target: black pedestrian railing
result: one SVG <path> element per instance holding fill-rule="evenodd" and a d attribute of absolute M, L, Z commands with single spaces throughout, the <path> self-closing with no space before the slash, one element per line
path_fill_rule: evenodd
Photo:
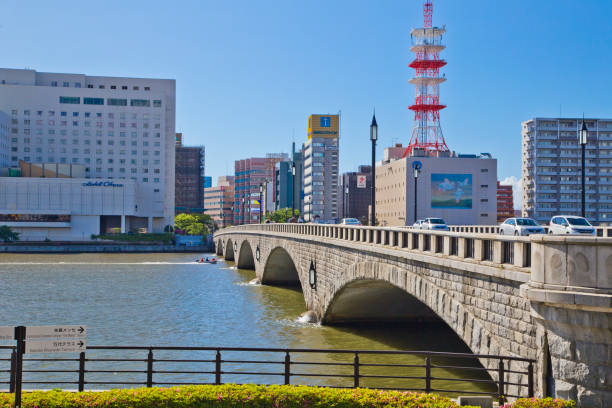
<path fill-rule="evenodd" d="M 57 387 L 82 390 L 110 386 L 157 386 L 238 383 L 279 384 L 300 384 L 342 388 L 366 388 L 458 394 L 462 393 L 490 395 L 502 400 L 508 397 L 530 397 L 534 395 L 533 360 L 507 356 L 419 351 L 306 349 L 218 347 L 190 347 L 88 346 L 87 351 L 79 354 L 78 358 L 24 355 L 21 383 L 29 389 Z M 12 346 L 0 346 L 0 376 L 0 384 L 8 385 L 9 392 L 14 392 L 16 387 L 16 348 Z"/>

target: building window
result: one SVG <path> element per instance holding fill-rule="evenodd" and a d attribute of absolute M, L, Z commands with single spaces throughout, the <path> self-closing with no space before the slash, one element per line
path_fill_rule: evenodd
<path fill-rule="evenodd" d="M 153 106 L 157 108 L 160 108 L 162 105 L 162 101 L 160 100 L 154 100 L 153 102 Z"/>
<path fill-rule="evenodd" d="M 130 102 L 130 106 L 135 107 L 150 107 L 150 100 L 140 99 L 131 99 Z"/>
<path fill-rule="evenodd" d="M 108 98 L 107 101 L 107 105 L 112 106 L 127 106 L 127 99 Z"/>
<path fill-rule="evenodd" d="M 59 103 L 62 104 L 80 104 L 80 97 L 72 97 L 60 96 L 59 99 Z"/>
<path fill-rule="evenodd" d="M 58 84 L 57 81 L 52 81 L 51 84 L 52 87 L 57 87 Z"/>
<path fill-rule="evenodd" d="M 83 100 L 84 105 L 85 104 L 94 105 L 104 105 L 104 99 L 102 98 L 90 98 L 86 97 Z"/>
<path fill-rule="evenodd" d="M 63 87 L 69 87 L 69 82 L 65 81 L 63 83 Z"/>

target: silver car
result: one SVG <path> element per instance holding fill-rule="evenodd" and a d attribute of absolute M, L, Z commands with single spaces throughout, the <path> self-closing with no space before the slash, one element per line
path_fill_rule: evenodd
<path fill-rule="evenodd" d="M 534 220 L 530 218 L 513 217 L 505 220 L 499 227 L 499 234 L 504 235 L 527 236 L 531 234 L 546 234 L 545 228 L 541 226 Z"/>
<path fill-rule="evenodd" d="M 413 224 L 413 228 L 416 229 L 423 229 L 423 224 L 424 220 L 420 219 L 421 220 L 418 220 Z"/>
<path fill-rule="evenodd" d="M 423 222 L 421 228 L 421 229 L 430 230 L 448 231 L 450 230 L 443 219 L 441 218 L 426 218 Z"/>
<path fill-rule="evenodd" d="M 587 235 L 596 236 L 596 229 L 591 225 L 587 219 L 577 216 L 561 215 L 552 217 L 549 226 L 549 234 L 554 235 L 564 234 L 583 235 Z"/>

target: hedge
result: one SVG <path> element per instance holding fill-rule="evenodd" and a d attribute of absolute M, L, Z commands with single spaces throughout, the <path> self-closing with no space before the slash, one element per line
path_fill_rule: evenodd
<path fill-rule="evenodd" d="M 177 408 L 222 407 L 261 408 L 265 407 L 286 408 L 309 408 L 324 407 L 339 408 L 366 407 L 370 408 L 389 407 L 428 408 L 458 408 L 457 404 L 448 398 L 433 394 L 392 391 L 383 391 L 367 389 L 337 389 L 300 386 L 283 386 L 237 385 L 227 384 L 218 386 L 208 385 L 161 388 L 119 389 L 100 392 L 83 392 L 79 393 L 56 390 L 24 393 L 22 397 L 22 408 L 88 407 L 121 408 L 154 408 L 168 407 Z M 542 400 L 528 399 L 527 403 L 532 405 L 506 404 L 509 408 L 574 408 L 574 403 L 555 402 L 551 399 Z M 13 394 L 0 394 L 0 408 L 10 408 L 13 403 Z M 534 401 L 540 401 L 540 405 L 533 405 Z"/>
<path fill-rule="evenodd" d="M 531 398 L 522 398 L 510 404 L 504 405 L 504 408 L 575 408 L 575 401 L 568 401 L 560 399 L 547 398 L 543 399 Z"/>
<path fill-rule="evenodd" d="M 158 233 L 136 234 L 126 234 L 112 234 L 92 235 L 92 239 L 110 240 L 118 242 L 149 242 L 171 244 L 173 237 L 173 233 Z"/>

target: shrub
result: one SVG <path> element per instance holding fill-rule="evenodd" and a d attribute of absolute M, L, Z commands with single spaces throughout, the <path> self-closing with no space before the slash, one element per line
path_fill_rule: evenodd
<path fill-rule="evenodd" d="M 560 399 L 547 398 L 543 399 L 531 398 L 523 398 L 511 403 L 505 404 L 503 408 L 575 408 L 575 401 L 568 401 Z"/>
<path fill-rule="evenodd" d="M 4 242 L 11 242 L 18 241 L 19 239 L 19 233 L 12 231 L 12 229 L 8 226 L 4 225 L 0 225 L 0 240 Z"/>
<path fill-rule="evenodd" d="M 109 240 L 119 242 L 152 242 L 169 244 L 172 243 L 173 237 L 173 233 L 162 233 L 140 234 L 123 234 L 111 234 L 93 235 L 91 236 L 92 240 L 98 239 L 105 240 Z"/>
<path fill-rule="evenodd" d="M 160 388 L 121 389 L 102 392 L 86 392 L 78 393 L 55 391 L 24 393 L 22 397 L 22 408 L 89 407 L 122 408 L 133 407 L 137 408 L 170 407 L 176 408 L 189 407 L 237 407 L 248 408 L 252 407 L 303 408 L 331 407 L 338 408 L 360 407 L 457 408 L 457 404 L 448 398 L 433 394 L 426 394 L 392 391 L 384 391 L 365 389 L 336 389 L 300 386 L 279 386 L 237 385 L 228 384 L 216 386 L 209 385 Z M 0 408 L 9 408 L 13 402 L 13 394 L 0 394 Z"/>

